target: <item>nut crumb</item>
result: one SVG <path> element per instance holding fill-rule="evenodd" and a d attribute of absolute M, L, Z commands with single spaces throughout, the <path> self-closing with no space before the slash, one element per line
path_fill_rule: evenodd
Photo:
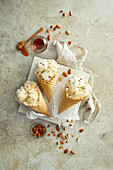
<path fill-rule="evenodd" d="M 59 149 L 63 148 L 63 146 L 60 146 Z"/>
<path fill-rule="evenodd" d="M 52 133 L 55 133 L 55 131 L 52 131 Z"/>
<path fill-rule="evenodd" d="M 72 124 L 69 124 L 69 126 L 72 126 Z"/>
<path fill-rule="evenodd" d="M 74 137 L 74 135 L 71 136 Z"/>
<path fill-rule="evenodd" d="M 71 122 L 74 123 L 74 120 L 72 118 Z"/>
<path fill-rule="evenodd" d="M 67 139 L 66 143 L 70 142 L 68 141 Z"/>
<path fill-rule="evenodd" d="M 58 137 L 55 138 L 58 139 Z"/>
<path fill-rule="evenodd" d="M 72 16 L 72 11 L 69 11 L 69 15 Z"/>
<path fill-rule="evenodd" d="M 64 16 L 62 17 L 66 17 L 66 14 L 65 13 L 61 14 Z"/>
<path fill-rule="evenodd" d="M 61 32 L 58 33 L 61 34 Z"/>
<path fill-rule="evenodd" d="M 47 37 L 48 41 L 52 40 L 51 39 L 51 36 L 49 34 Z"/>
<path fill-rule="evenodd" d="M 63 146 L 64 142 L 65 141 L 60 141 L 60 145 L 61 143 Z"/>
<path fill-rule="evenodd" d="M 47 29 L 47 33 L 51 32 L 49 31 L 51 30 Z"/>
<path fill-rule="evenodd" d="M 68 45 L 71 45 L 72 43 L 72 41 L 68 41 Z"/>
<path fill-rule="evenodd" d="M 68 74 L 71 74 L 72 72 L 72 70 L 70 68 L 68 71 Z"/>
<path fill-rule="evenodd" d="M 56 142 L 57 145 L 60 143 Z"/>
<path fill-rule="evenodd" d="M 55 27 L 52 25 L 49 27 L 53 29 Z"/>
<path fill-rule="evenodd" d="M 65 138 L 66 137 L 62 136 L 62 139 L 65 140 Z"/>
<path fill-rule="evenodd" d="M 66 129 L 64 126 L 63 130 L 65 131 Z"/>
<path fill-rule="evenodd" d="M 58 137 L 61 137 L 62 133 L 60 133 L 56 136 Z"/>
<path fill-rule="evenodd" d="M 51 125 L 47 125 L 47 128 L 51 127 L 49 126 Z"/>
<path fill-rule="evenodd" d="M 80 139 L 78 138 L 75 140 L 80 141 Z"/>
<path fill-rule="evenodd" d="M 67 122 L 69 122 L 69 119 L 67 119 Z"/>
<path fill-rule="evenodd" d="M 64 77 L 67 77 L 67 73 L 65 72 L 62 73 Z"/>
<path fill-rule="evenodd" d="M 56 31 L 57 28 L 55 26 L 53 30 Z"/>
<path fill-rule="evenodd" d="M 60 128 L 57 124 L 56 129 L 58 131 L 60 131 Z"/>
<path fill-rule="evenodd" d="M 54 133 L 53 136 L 56 136 L 56 133 Z"/>
<path fill-rule="evenodd" d="M 58 23 L 56 26 L 56 28 L 62 29 L 61 28 L 61 27 Z"/>
<path fill-rule="evenodd" d="M 64 153 L 68 153 L 68 149 L 66 149 L 65 148 Z"/>
<path fill-rule="evenodd" d="M 51 134 L 48 134 L 48 136 L 51 136 Z"/>
<path fill-rule="evenodd" d="M 64 32 L 68 35 L 70 35 L 70 32 L 67 30 Z"/>
<path fill-rule="evenodd" d="M 80 129 L 79 131 L 80 133 L 84 131 L 84 129 Z"/>
<path fill-rule="evenodd" d="M 62 13 L 64 11 L 62 10 L 59 12 Z"/>
<path fill-rule="evenodd" d="M 75 152 L 75 151 L 71 151 L 71 152 L 74 156 Z"/>
<path fill-rule="evenodd" d="M 63 78 L 59 77 L 59 81 L 62 81 L 62 79 Z"/>

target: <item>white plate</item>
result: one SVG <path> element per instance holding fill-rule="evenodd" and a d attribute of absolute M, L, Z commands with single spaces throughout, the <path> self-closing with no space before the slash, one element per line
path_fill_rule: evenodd
<path fill-rule="evenodd" d="M 62 113 L 58 115 L 58 109 L 63 95 L 65 86 L 68 80 L 70 75 L 67 76 L 69 77 L 65 77 L 61 74 L 64 72 L 67 72 L 69 68 L 69 67 L 64 66 L 59 64 L 59 73 L 58 78 L 61 77 L 62 77 L 62 81 L 57 80 L 56 83 L 53 94 L 52 98 L 50 102 L 50 104 L 47 100 L 44 94 L 43 92 L 43 94 L 49 109 L 52 115 L 52 117 L 48 117 L 43 115 L 44 114 L 36 113 L 36 112 L 21 104 L 20 105 L 18 111 L 22 113 L 26 114 L 27 118 L 32 119 L 40 118 L 41 119 L 54 123 L 59 124 L 59 126 L 62 122 L 64 126 L 67 126 L 69 123 L 65 120 L 69 119 L 70 120 L 72 119 L 79 120 L 78 112 L 79 110 L 80 104 L 81 102 L 73 106 Z M 28 80 L 31 80 L 37 82 L 39 84 L 36 76 L 34 72 L 35 72 L 35 69 L 37 61 L 42 60 L 42 59 L 38 57 L 34 57 L 28 77 L 27 81 Z M 82 75 L 85 80 L 88 81 L 90 76 L 88 73 L 77 70 L 72 68 L 72 75 Z"/>

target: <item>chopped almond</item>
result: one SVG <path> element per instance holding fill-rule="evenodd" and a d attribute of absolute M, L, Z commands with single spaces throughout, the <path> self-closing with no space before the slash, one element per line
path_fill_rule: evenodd
<path fill-rule="evenodd" d="M 64 141 L 60 141 L 60 144 L 64 144 Z"/>
<path fill-rule="evenodd" d="M 60 146 L 59 149 L 63 148 L 63 146 Z"/>
<path fill-rule="evenodd" d="M 60 29 L 61 29 L 61 26 L 58 24 L 55 26 Z"/>
<path fill-rule="evenodd" d="M 62 79 L 63 78 L 59 77 L 59 81 L 62 81 Z"/>
<path fill-rule="evenodd" d="M 67 77 L 67 73 L 65 72 L 62 73 L 64 77 Z"/>
<path fill-rule="evenodd" d="M 68 45 L 71 45 L 72 43 L 72 41 L 68 41 Z"/>
<path fill-rule="evenodd" d="M 64 32 L 68 35 L 70 35 L 70 32 L 67 30 Z"/>
<path fill-rule="evenodd" d="M 50 31 L 48 28 L 47 30 L 48 34 Z"/>

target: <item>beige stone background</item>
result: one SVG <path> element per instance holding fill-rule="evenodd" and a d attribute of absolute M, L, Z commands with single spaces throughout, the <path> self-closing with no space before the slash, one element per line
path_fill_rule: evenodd
<path fill-rule="evenodd" d="M 42 170 L 90 170 L 113 170 L 113 77 L 113 4 L 113 0 L 56 0 L 58 1 L 50 0 L 33 0 L 29 1 L 25 0 L 0 0 L 0 77 L 0 144 L 0 170 L 35 170 L 33 169 Z M 19 105 L 15 101 L 15 92 L 26 80 L 34 55 L 30 50 L 28 44 L 30 55 L 27 57 L 22 56 L 16 49 L 16 45 L 20 40 L 24 41 L 41 27 L 46 28 L 40 35 L 47 36 L 46 30 L 51 25 L 60 24 L 62 27 L 62 35 L 57 34 L 59 31 L 51 32 L 52 40 L 49 44 L 48 48 L 43 54 L 36 54 L 37 56 L 45 58 L 55 58 L 57 57 L 55 49 L 52 45 L 52 41 L 55 39 L 65 41 L 72 40 L 71 48 L 74 53 L 74 45 L 81 45 L 87 48 L 89 52 L 86 60 L 84 66 L 92 70 L 94 75 L 94 91 L 102 104 L 102 108 L 100 113 L 94 122 L 88 126 L 83 123 L 82 118 L 80 114 L 81 120 L 76 122 L 74 128 L 70 130 L 67 129 L 68 132 L 75 135 L 74 139 L 70 139 L 69 143 L 66 147 L 75 151 L 77 155 L 64 154 L 62 149 L 60 151 L 56 145 L 56 140 L 53 136 L 49 137 L 45 136 L 43 139 L 39 140 L 34 139 L 30 134 L 30 127 L 34 121 L 27 119 L 25 115 L 17 111 Z M 66 13 L 67 17 L 63 18 L 59 12 L 62 8 Z M 64 34 L 65 30 L 68 29 L 71 33 L 70 37 Z M 55 127 L 52 123 L 48 130 L 48 134 Z M 81 128 L 85 129 L 84 133 L 81 134 L 77 131 Z M 73 10 L 73 15 L 71 18 L 68 14 L 69 10 Z M 76 137 L 80 137 L 80 142 L 76 142 Z"/>

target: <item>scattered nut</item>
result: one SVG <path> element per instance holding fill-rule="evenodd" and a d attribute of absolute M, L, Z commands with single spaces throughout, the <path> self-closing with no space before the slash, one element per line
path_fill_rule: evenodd
<path fill-rule="evenodd" d="M 66 129 L 67 128 L 63 128 L 64 132 Z"/>
<path fill-rule="evenodd" d="M 49 27 L 53 29 L 55 27 L 52 25 Z"/>
<path fill-rule="evenodd" d="M 69 124 L 69 126 L 72 126 L 72 124 Z"/>
<path fill-rule="evenodd" d="M 72 16 L 72 11 L 71 12 L 70 10 L 69 15 Z"/>
<path fill-rule="evenodd" d="M 80 141 L 80 139 L 78 138 L 75 140 Z"/>
<path fill-rule="evenodd" d="M 72 41 L 68 41 L 68 45 L 71 45 L 72 43 Z"/>
<path fill-rule="evenodd" d="M 74 120 L 71 120 L 72 123 L 74 123 Z"/>
<path fill-rule="evenodd" d="M 62 81 L 62 79 L 63 78 L 59 77 L 59 81 Z"/>
<path fill-rule="evenodd" d="M 57 145 L 60 143 L 56 142 Z"/>
<path fill-rule="evenodd" d="M 32 134 L 35 136 L 37 136 L 37 134 L 35 133 Z"/>
<path fill-rule="evenodd" d="M 65 138 L 66 137 L 62 136 L 62 139 L 65 140 Z"/>
<path fill-rule="evenodd" d="M 71 74 L 72 72 L 72 70 L 70 68 L 68 71 L 68 74 Z"/>
<path fill-rule="evenodd" d="M 67 139 L 66 143 L 70 142 L 68 141 Z"/>
<path fill-rule="evenodd" d="M 69 122 L 69 119 L 67 119 L 67 122 Z"/>
<path fill-rule="evenodd" d="M 66 15 L 65 13 L 62 14 L 64 18 Z"/>
<path fill-rule="evenodd" d="M 48 40 L 49 42 L 51 40 L 51 36 L 49 34 L 47 38 Z"/>
<path fill-rule="evenodd" d="M 56 133 L 54 133 L 53 136 L 56 136 Z"/>
<path fill-rule="evenodd" d="M 67 149 L 63 151 L 65 152 L 63 153 L 68 153 L 68 149 Z"/>
<path fill-rule="evenodd" d="M 84 129 L 80 129 L 79 131 L 80 133 L 84 131 Z"/>
<path fill-rule="evenodd" d="M 55 131 L 52 131 L 52 133 L 55 133 Z"/>
<path fill-rule="evenodd" d="M 47 33 L 51 32 L 49 31 L 51 30 L 47 29 Z"/>
<path fill-rule="evenodd" d="M 61 29 L 61 26 L 58 24 L 55 26 L 60 29 Z"/>
<path fill-rule="evenodd" d="M 51 125 L 47 125 L 47 128 L 51 127 L 49 126 Z"/>
<path fill-rule="evenodd" d="M 58 139 L 58 137 L 55 138 Z"/>
<path fill-rule="evenodd" d="M 59 12 L 62 13 L 64 11 L 62 10 Z"/>
<path fill-rule="evenodd" d="M 63 148 L 63 146 L 60 146 L 59 149 Z"/>
<path fill-rule="evenodd" d="M 60 145 L 61 143 L 63 146 L 64 142 L 65 141 L 60 141 Z"/>
<path fill-rule="evenodd" d="M 67 73 L 65 72 L 62 73 L 64 77 L 67 77 Z"/>
<path fill-rule="evenodd" d="M 51 136 L 51 134 L 48 134 L 48 136 Z"/>
<path fill-rule="evenodd" d="M 55 26 L 53 30 L 56 31 L 57 28 Z"/>
<path fill-rule="evenodd" d="M 71 151 L 71 152 L 74 156 L 75 152 L 75 151 Z"/>
<path fill-rule="evenodd" d="M 70 35 L 70 32 L 67 30 L 64 32 L 68 35 Z"/>
<path fill-rule="evenodd" d="M 60 133 L 56 136 L 58 137 L 61 137 L 62 133 Z"/>
<path fill-rule="evenodd" d="M 57 124 L 56 129 L 58 131 L 60 131 L 60 128 Z"/>
<path fill-rule="evenodd" d="M 74 135 L 71 136 L 74 137 Z"/>

